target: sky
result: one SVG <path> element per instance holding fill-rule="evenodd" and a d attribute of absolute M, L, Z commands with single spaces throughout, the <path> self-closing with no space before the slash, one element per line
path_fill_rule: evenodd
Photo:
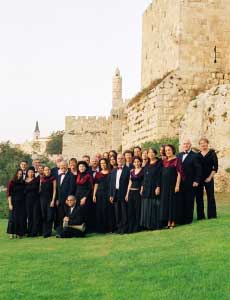
<path fill-rule="evenodd" d="M 89 115 L 108 116 L 111 108 L 112 94 L 112 77 L 116 68 L 119 66 L 123 80 L 123 99 L 131 98 L 140 90 L 141 72 L 141 48 L 142 14 L 152 0 L 38 0 L 0 0 L 0 141 L 9 140 L 17 144 L 32 138 L 36 120 L 38 120 L 42 137 L 54 131 L 64 129 L 65 116 Z"/>

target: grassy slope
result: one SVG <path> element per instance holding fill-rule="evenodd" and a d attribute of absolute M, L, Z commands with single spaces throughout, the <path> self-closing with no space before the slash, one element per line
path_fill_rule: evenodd
<path fill-rule="evenodd" d="M 216 220 L 195 222 L 191 225 L 179 227 L 172 231 L 168 230 L 153 232 L 144 232 L 136 234 L 120 236 L 114 235 L 92 235 L 83 239 L 62 240 L 53 238 L 47 239 L 38 238 L 34 239 L 29 238 L 20 240 L 9 240 L 5 234 L 6 220 L 0 220 L 0 255 L 1 259 L 0 268 L 1 279 L 0 292 L 0 299 L 9 300 L 15 300 L 19 299 L 28 300 L 36 299 L 43 300 L 57 300 L 117 299 L 121 300 L 126 299 L 165 299 L 176 300 L 180 299 L 199 300 L 203 299 L 214 300 L 229 300 L 230 290 L 229 280 L 230 276 L 230 235 L 229 231 L 230 211 L 229 195 L 225 195 L 218 203 L 219 218 Z"/>

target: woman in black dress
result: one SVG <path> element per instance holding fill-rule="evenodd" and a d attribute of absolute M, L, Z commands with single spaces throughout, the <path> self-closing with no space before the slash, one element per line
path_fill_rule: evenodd
<path fill-rule="evenodd" d="M 77 159 L 75 158 L 71 158 L 69 161 L 69 169 L 71 172 L 75 177 L 76 180 L 77 174 Z"/>
<path fill-rule="evenodd" d="M 26 232 L 26 219 L 25 196 L 24 192 L 25 188 L 25 183 L 23 179 L 23 171 L 20 169 L 18 169 L 15 175 L 12 180 L 8 183 L 7 190 L 8 201 L 9 209 L 9 218 L 7 232 L 10 236 L 10 238 L 18 237 L 20 238 L 24 236 Z"/>
<path fill-rule="evenodd" d="M 160 228 L 160 201 L 159 197 L 160 191 L 161 173 L 162 167 L 162 161 L 157 158 L 157 151 L 151 147 L 148 152 L 149 163 L 145 166 L 144 171 L 144 177 L 142 189 L 141 216 L 140 224 L 142 228 L 149 230 L 155 230 Z"/>
<path fill-rule="evenodd" d="M 95 181 L 93 197 L 93 201 L 96 205 L 96 222 L 97 232 L 102 233 L 111 232 L 112 230 L 112 224 L 109 224 L 110 219 L 109 218 L 109 210 L 110 208 L 109 195 L 110 173 L 108 161 L 103 158 L 99 161 L 100 171 L 96 173 L 95 177 Z"/>
<path fill-rule="evenodd" d="M 40 211 L 39 190 L 39 184 L 40 182 L 38 178 L 35 178 L 35 172 L 34 167 L 30 167 L 27 171 L 25 182 L 25 197 L 26 203 L 27 223 L 27 227 L 28 237 L 34 237 L 38 235 L 39 231 L 40 217 Z"/>
<path fill-rule="evenodd" d="M 109 165 L 111 170 L 114 170 L 112 169 L 117 168 L 117 161 L 115 156 L 111 156 L 109 159 Z"/>
<path fill-rule="evenodd" d="M 141 189 L 143 182 L 144 174 L 143 169 L 141 166 L 142 162 L 142 158 L 138 156 L 137 156 L 133 158 L 133 164 L 134 168 L 130 171 L 130 178 L 127 192 L 125 200 L 127 201 L 128 205 L 128 233 L 132 233 L 137 232 L 140 230 L 140 221 L 141 199 Z"/>
<path fill-rule="evenodd" d="M 182 163 L 180 159 L 175 156 L 176 152 L 174 145 L 165 145 L 165 152 L 166 158 L 162 161 L 163 163 L 161 182 L 161 218 L 162 224 L 167 224 L 167 228 L 172 229 L 175 227 L 176 220 L 179 219 L 180 207 L 180 197 L 179 192 L 181 179 L 183 176 Z"/>
<path fill-rule="evenodd" d="M 51 176 L 51 170 L 48 166 L 44 167 L 44 175 L 40 180 L 40 201 L 42 216 L 42 225 L 43 237 L 46 238 L 50 237 L 52 233 L 52 227 L 54 219 L 54 211 L 56 195 L 56 191 L 57 185 L 56 180 L 54 176 Z"/>
<path fill-rule="evenodd" d="M 76 191 L 75 195 L 77 202 L 77 206 L 78 204 L 81 208 L 81 214 L 85 219 L 88 227 L 90 231 L 94 231 L 94 222 L 92 214 L 92 201 L 93 183 L 93 179 L 90 173 L 87 172 L 88 166 L 86 162 L 85 161 L 81 161 L 79 162 L 78 163 L 77 170 L 78 172 L 76 180 Z"/>
<path fill-rule="evenodd" d="M 209 148 L 209 142 L 206 138 L 202 138 L 199 142 L 200 147 L 200 151 L 198 154 L 198 158 L 201 164 L 202 168 L 202 178 L 200 184 L 197 188 L 196 194 L 197 210 L 197 219 L 200 220 L 205 218 L 203 193 L 205 188 L 207 196 L 207 212 L 208 218 L 216 218 L 217 216 L 216 208 L 216 204 L 214 192 L 214 177 L 218 170 L 218 159 L 216 154 L 214 150 Z"/>

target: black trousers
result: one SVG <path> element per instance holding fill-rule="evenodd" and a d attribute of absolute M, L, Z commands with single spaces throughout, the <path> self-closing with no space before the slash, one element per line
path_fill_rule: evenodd
<path fill-rule="evenodd" d="M 207 215 L 209 219 L 212 218 L 216 218 L 217 216 L 216 208 L 216 204 L 214 192 L 214 180 L 212 179 L 209 183 L 203 182 L 199 185 L 196 191 L 196 195 L 197 213 L 197 218 L 198 220 L 203 219 L 205 218 L 204 207 L 204 187 L 206 192 L 207 198 Z"/>
<path fill-rule="evenodd" d="M 57 212 L 58 220 L 56 230 L 58 234 L 61 234 L 63 230 L 63 220 L 66 214 L 65 212 L 66 204 L 64 203 L 59 203 L 59 206 L 57 208 Z"/>
<path fill-rule="evenodd" d="M 85 232 L 82 232 L 78 230 L 73 228 L 65 227 L 62 231 L 60 235 L 62 239 L 63 238 L 68 238 L 79 237 L 83 237 L 85 236 Z"/>
<path fill-rule="evenodd" d="M 26 199 L 26 205 L 27 223 L 27 231 L 29 236 L 34 236 L 38 235 L 39 231 L 39 225 L 41 222 L 40 207 L 40 203 L 39 198 L 30 197 Z"/>
<path fill-rule="evenodd" d="M 41 208 L 42 218 L 42 229 L 43 235 L 51 235 L 52 233 L 52 227 L 54 219 L 54 207 L 50 207 L 50 201 L 47 201 L 47 199 L 41 198 L 40 199 Z"/>
<path fill-rule="evenodd" d="M 114 200 L 114 204 L 115 220 L 118 234 L 119 233 L 126 233 L 128 230 L 128 226 L 127 209 L 127 204 L 124 199 L 119 199 L 116 194 Z"/>
<path fill-rule="evenodd" d="M 182 182 L 180 187 L 181 197 L 182 198 L 181 205 L 182 205 L 181 210 L 181 223 L 184 224 L 188 224 L 192 223 L 193 219 L 194 209 L 195 196 L 195 192 L 197 188 L 195 188 L 192 186 L 192 182 L 191 184 L 183 182 Z"/>

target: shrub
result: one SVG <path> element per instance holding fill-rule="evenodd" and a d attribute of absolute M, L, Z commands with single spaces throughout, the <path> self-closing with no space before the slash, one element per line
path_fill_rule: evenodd
<path fill-rule="evenodd" d="M 143 147 L 141 148 L 147 149 L 151 147 L 156 149 L 158 152 L 159 153 L 160 146 L 162 145 L 171 144 L 175 146 L 177 152 L 179 152 L 179 139 L 177 138 L 165 138 L 157 141 L 156 140 L 154 141 L 150 141 L 146 142 L 141 145 Z"/>

